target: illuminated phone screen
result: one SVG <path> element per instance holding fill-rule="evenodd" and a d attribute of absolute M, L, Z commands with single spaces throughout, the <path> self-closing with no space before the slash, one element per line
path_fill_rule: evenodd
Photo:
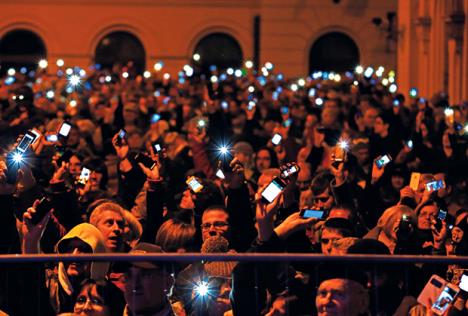
<path fill-rule="evenodd" d="M 262 193 L 262 197 L 266 199 L 269 203 L 273 202 L 276 197 L 280 194 L 283 189 L 283 186 L 275 180 L 273 180 L 265 189 Z"/>
<path fill-rule="evenodd" d="M 71 129 L 71 125 L 67 123 L 63 123 L 60 129 L 59 134 L 65 137 L 67 137 Z"/>

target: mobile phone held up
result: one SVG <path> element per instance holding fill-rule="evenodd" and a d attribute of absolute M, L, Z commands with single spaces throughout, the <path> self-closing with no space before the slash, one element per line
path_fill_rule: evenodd
<path fill-rule="evenodd" d="M 437 191 L 441 189 L 445 188 L 445 184 L 444 180 L 436 180 L 426 183 L 426 189 L 428 192 L 432 192 Z"/>
<path fill-rule="evenodd" d="M 196 177 L 192 176 L 187 179 L 186 183 L 189 187 L 191 191 L 195 193 L 199 193 L 204 187 Z"/>
<path fill-rule="evenodd" d="M 26 133 L 23 137 L 19 142 L 16 148 L 16 151 L 21 152 L 19 153 L 24 154 L 30 147 L 39 137 L 39 134 L 33 130 L 30 130 L 26 132 Z"/>
<path fill-rule="evenodd" d="M 443 315 L 447 310 L 453 302 L 460 291 L 460 290 L 457 286 L 450 283 L 447 283 L 444 288 L 443 290 L 437 298 L 431 309 L 436 315 Z"/>
<path fill-rule="evenodd" d="M 52 210 L 53 206 L 52 200 L 46 197 L 43 197 L 35 209 L 36 212 L 32 215 L 31 222 L 35 225 L 36 225 L 43 219 L 46 214 Z"/>
<path fill-rule="evenodd" d="M 69 135 L 71 128 L 72 127 L 70 123 L 66 122 L 63 122 L 59 130 L 58 135 L 60 137 L 67 138 Z"/>
<path fill-rule="evenodd" d="M 378 169 L 381 169 L 386 165 L 391 162 L 392 159 L 390 155 L 383 155 L 376 159 L 375 163 Z"/>
<path fill-rule="evenodd" d="M 282 139 L 282 136 L 280 134 L 276 133 L 277 134 L 274 134 L 271 140 L 272 144 L 276 146 L 279 145 Z"/>
<path fill-rule="evenodd" d="M 286 178 L 298 172 L 299 172 L 299 167 L 297 165 L 293 165 L 285 169 L 281 172 L 281 177 L 285 179 Z"/>
<path fill-rule="evenodd" d="M 324 210 L 312 209 L 304 209 L 302 210 L 301 210 L 300 214 L 299 214 L 301 218 L 305 219 L 312 218 L 323 219 L 325 211 Z"/>
<path fill-rule="evenodd" d="M 77 182 L 79 186 L 84 187 L 88 182 L 92 171 L 89 169 L 85 167 L 83 167 L 81 171 L 81 173 L 79 177 Z"/>
<path fill-rule="evenodd" d="M 121 129 L 118 134 L 116 141 L 116 145 L 120 147 L 121 146 L 123 145 L 123 141 L 126 137 L 127 135 L 127 131 L 125 129 Z"/>
<path fill-rule="evenodd" d="M 286 185 L 281 179 L 277 177 L 273 179 L 261 193 L 261 197 L 263 202 L 267 204 L 269 204 L 273 202 L 284 189 Z"/>

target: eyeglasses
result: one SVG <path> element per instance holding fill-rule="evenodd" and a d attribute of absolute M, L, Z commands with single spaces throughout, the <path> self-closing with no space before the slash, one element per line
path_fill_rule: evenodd
<path fill-rule="evenodd" d="M 330 196 L 326 197 L 317 197 L 313 198 L 313 200 L 315 203 L 319 202 L 326 203 L 330 198 Z"/>
<path fill-rule="evenodd" d="M 101 300 L 97 298 L 92 298 L 88 299 L 87 297 L 83 296 L 79 296 L 76 301 L 76 303 L 77 307 L 81 307 L 85 306 L 88 301 L 92 306 L 103 306 L 104 304 L 105 303 Z"/>
<path fill-rule="evenodd" d="M 222 229 L 227 226 L 228 226 L 228 224 L 227 222 L 219 221 L 215 221 L 217 222 L 209 223 L 205 223 L 201 225 L 201 229 L 203 230 L 207 230 L 211 228 L 212 225 L 215 229 Z"/>

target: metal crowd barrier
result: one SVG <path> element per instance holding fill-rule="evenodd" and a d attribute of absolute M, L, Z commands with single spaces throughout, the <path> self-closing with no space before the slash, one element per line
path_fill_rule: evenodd
<path fill-rule="evenodd" d="M 185 262 L 208 261 L 226 261 L 249 262 L 324 262 L 347 263 L 418 263 L 443 264 L 468 264 L 468 256 L 437 256 L 393 255 L 351 255 L 329 256 L 319 254 L 297 253 L 220 253 L 207 254 L 195 253 L 159 253 L 137 254 L 115 254 L 104 253 L 102 254 L 80 254 L 76 255 L 66 254 L 44 254 L 26 255 L 20 254 L 4 255 L 0 255 L 0 263 L 7 263 L 60 262 L 74 262 L 85 261 L 140 262 L 146 261 L 165 262 Z"/>

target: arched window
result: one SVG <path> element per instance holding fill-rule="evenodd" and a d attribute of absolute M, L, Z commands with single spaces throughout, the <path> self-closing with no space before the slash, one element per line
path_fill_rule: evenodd
<path fill-rule="evenodd" d="M 5 34 L 0 40 L 0 74 L 4 74 L 9 68 L 14 68 L 18 70 L 25 66 L 29 72 L 29 70 L 35 70 L 40 59 L 46 58 L 46 48 L 44 42 L 37 34 L 28 30 L 19 30 L 13 30 Z"/>
<path fill-rule="evenodd" d="M 354 69 L 359 63 L 359 50 L 355 42 L 346 34 L 339 32 L 331 32 L 323 35 L 314 42 L 310 50 L 309 61 L 309 73 L 316 71 L 326 71 L 343 72 Z"/>
<path fill-rule="evenodd" d="M 212 33 L 200 39 L 195 48 L 194 53 L 199 54 L 200 58 L 199 63 L 203 72 L 209 71 L 210 66 L 214 65 L 219 69 L 225 69 L 230 67 L 234 68 L 238 68 L 242 65 L 243 59 L 242 50 L 237 40 L 229 34 L 223 33 Z"/>
<path fill-rule="evenodd" d="M 100 65 L 104 68 L 111 68 L 115 64 L 126 65 L 129 61 L 133 61 L 137 72 L 142 73 L 145 69 L 145 53 L 143 45 L 137 37 L 130 33 L 123 31 L 117 31 L 109 34 L 102 38 L 96 48 L 95 55 L 95 63 Z"/>

